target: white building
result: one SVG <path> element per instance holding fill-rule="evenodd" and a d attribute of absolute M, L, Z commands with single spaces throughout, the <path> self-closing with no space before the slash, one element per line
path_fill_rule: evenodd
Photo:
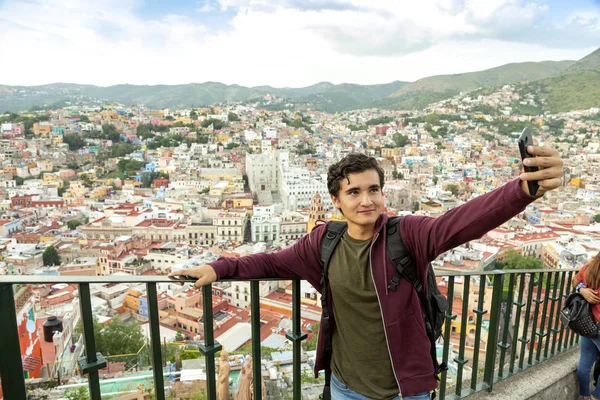
<path fill-rule="evenodd" d="M 307 170 L 296 168 L 284 173 L 280 186 L 280 194 L 283 201 L 285 209 L 291 211 L 296 211 L 300 208 L 309 208 L 313 197 L 316 193 L 320 194 L 323 200 L 323 205 L 326 210 L 330 210 L 333 206 L 327 188 L 326 182 L 319 177 L 311 177 Z"/>

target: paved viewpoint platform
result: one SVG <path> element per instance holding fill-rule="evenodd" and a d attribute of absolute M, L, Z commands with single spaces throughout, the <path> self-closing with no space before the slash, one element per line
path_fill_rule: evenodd
<path fill-rule="evenodd" d="M 474 400 L 494 399 L 499 400 L 578 400 L 579 392 L 576 370 L 579 358 L 579 346 L 562 354 L 556 356 L 539 364 L 534 367 L 521 372 L 501 382 L 494 384 L 492 392 L 483 391 L 466 397 L 465 399 Z"/>

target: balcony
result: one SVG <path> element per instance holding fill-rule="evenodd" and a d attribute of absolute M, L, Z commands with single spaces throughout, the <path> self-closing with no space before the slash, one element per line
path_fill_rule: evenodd
<path fill-rule="evenodd" d="M 439 273 L 445 279 L 439 285 L 453 305 L 447 314 L 444 333 L 437 347 L 438 357 L 449 364 L 450 369 L 442 374 L 439 390 L 439 399 L 459 399 L 478 392 L 492 392 L 495 384 L 541 363 L 578 345 L 578 336 L 563 327 L 558 317 L 563 300 L 569 293 L 576 269 L 563 270 L 497 271 L 470 273 Z M 98 371 L 106 366 L 106 358 L 96 351 L 90 291 L 90 284 L 105 283 L 146 283 L 151 342 L 150 346 L 151 362 L 155 399 L 169 398 L 170 382 L 163 371 L 157 297 L 157 283 L 172 281 L 163 276 L 83 277 L 0 276 L 0 319 L 4 325 L 0 332 L 0 343 L 4 344 L 0 356 L 0 376 L 5 400 L 27 399 L 27 392 L 20 348 L 15 306 L 15 285 L 69 283 L 78 285 L 80 306 L 86 355 L 78 361 L 80 372 L 87 377 L 87 389 L 92 400 L 100 400 L 102 396 Z M 204 319 L 203 341 L 197 346 L 205 358 L 206 398 L 216 399 L 215 355 L 222 347 L 214 338 L 212 300 L 212 286 L 202 288 Z M 293 329 L 286 336 L 293 344 L 292 394 L 295 400 L 302 399 L 301 377 L 302 341 L 307 337 L 301 330 L 301 304 L 300 281 L 293 281 L 292 310 Z M 254 378 L 262 376 L 260 337 L 260 313 L 259 280 L 250 282 L 251 292 L 252 369 Z M 262 384 L 253 384 L 254 398 L 262 398 Z"/>

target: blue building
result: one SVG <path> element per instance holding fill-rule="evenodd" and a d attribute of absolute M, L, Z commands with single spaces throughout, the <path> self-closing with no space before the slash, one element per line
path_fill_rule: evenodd
<path fill-rule="evenodd" d="M 148 318 L 148 302 L 147 297 L 143 296 L 140 296 L 139 299 L 139 306 L 138 311 L 139 315 L 144 317 Z"/>

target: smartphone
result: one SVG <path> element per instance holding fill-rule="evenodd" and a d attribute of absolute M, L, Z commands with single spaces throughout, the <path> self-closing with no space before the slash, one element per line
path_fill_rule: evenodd
<path fill-rule="evenodd" d="M 523 161 L 527 158 L 533 158 L 533 156 L 527 152 L 527 147 L 534 145 L 532 136 L 531 131 L 527 126 L 522 132 L 518 140 L 519 149 L 522 161 Z M 535 196 L 539 187 L 538 182 L 536 181 L 527 181 L 529 191 L 531 196 Z M 525 172 L 534 172 L 540 169 L 536 166 L 524 166 Z"/>

